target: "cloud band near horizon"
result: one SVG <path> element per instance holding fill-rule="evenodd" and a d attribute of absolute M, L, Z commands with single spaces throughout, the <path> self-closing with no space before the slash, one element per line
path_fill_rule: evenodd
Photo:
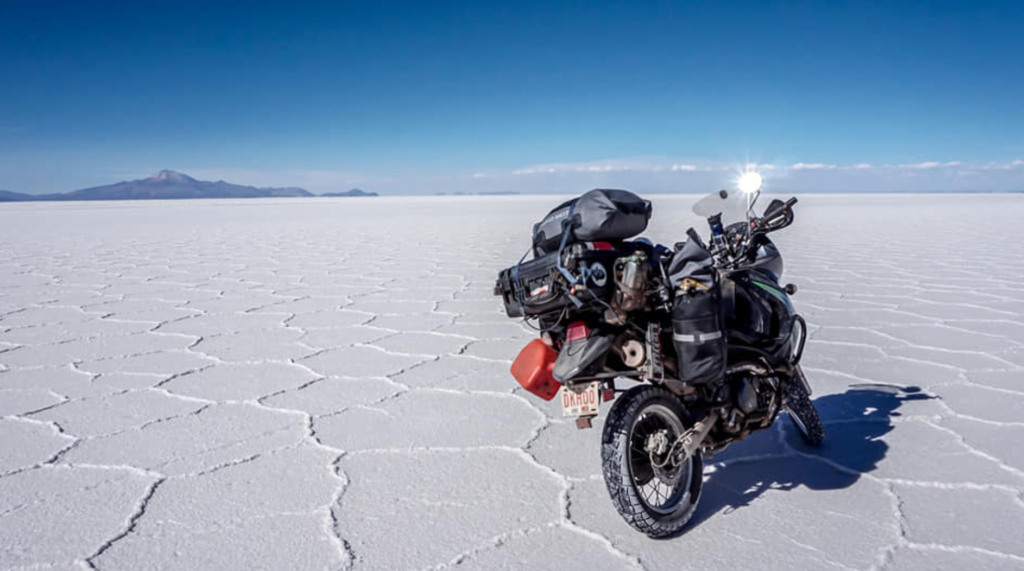
<path fill-rule="evenodd" d="M 612 159 L 596 161 L 536 164 L 513 169 L 444 174 L 385 176 L 362 175 L 354 171 L 312 170 L 182 169 L 197 178 L 220 179 L 259 186 L 299 186 L 315 192 L 335 191 L 355 187 L 391 194 L 432 194 L 440 192 L 480 192 L 513 191 L 525 193 L 576 193 L 595 187 L 617 187 L 643 192 L 679 192 L 696 193 L 730 187 L 744 170 L 757 170 L 764 175 L 766 188 L 786 192 L 999 192 L 1024 191 L 1024 160 L 976 163 L 954 160 L 896 164 L 851 163 L 843 164 L 799 162 L 789 163 L 734 163 L 672 159 L 656 157 Z"/>
<path fill-rule="evenodd" d="M 739 175 L 747 169 L 756 170 L 764 176 L 766 189 L 781 192 L 1024 192 L 1024 160 L 977 162 L 954 160 L 893 164 L 792 162 L 754 163 L 670 159 L 666 157 L 634 157 L 581 162 L 544 163 L 515 168 L 456 172 L 369 174 L 354 169 L 336 170 L 329 169 L 219 168 L 169 164 L 154 165 L 145 170 L 134 168 L 100 170 L 88 178 L 70 177 L 71 183 L 62 188 L 25 189 L 0 180 L 0 188 L 30 193 L 61 192 L 145 177 L 163 168 L 170 168 L 203 180 L 223 180 L 234 183 L 263 187 L 301 187 L 316 193 L 347 190 L 356 187 L 385 194 L 429 194 L 459 192 L 503 192 L 576 194 L 595 187 L 626 188 L 640 193 L 657 192 L 701 193 L 733 186 Z"/>

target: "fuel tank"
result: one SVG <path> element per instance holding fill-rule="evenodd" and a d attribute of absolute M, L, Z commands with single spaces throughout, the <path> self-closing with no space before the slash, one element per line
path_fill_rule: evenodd
<path fill-rule="evenodd" d="M 766 354 L 778 363 L 789 363 L 794 353 L 794 345 L 798 342 L 793 334 L 796 315 L 792 302 L 778 282 L 775 273 L 765 268 L 745 267 L 724 273 L 722 284 L 730 353 L 753 349 L 762 354 Z"/>

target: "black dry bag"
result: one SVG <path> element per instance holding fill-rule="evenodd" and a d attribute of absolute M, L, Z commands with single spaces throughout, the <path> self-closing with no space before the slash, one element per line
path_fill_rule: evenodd
<path fill-rule="evenodd" d="M 679 379 L 689 383 L 719 382 L 723 377 L 726 365 L 726 343 L 719 276 L 711 254 L 692 232 L 691 238 L 674 253 L 669 265 L 669 278 L 674 288 L 673 313 L 673 341 L 677 352 Z"/>
<path fill-rule="evenodd" d="M 551 211 L 533 227 L 533 244 L 535 258 L 557 250 L 561 244 L 564 232 L 570 232 L 565 243 L 570 244 L 581 241 L 613 241 L 622 240 L 638 235 L 646 229 L 651 213 L 651 203 L 628 191 L 612 189 L 594 189 L 575 199 L 563 203 Z"/>

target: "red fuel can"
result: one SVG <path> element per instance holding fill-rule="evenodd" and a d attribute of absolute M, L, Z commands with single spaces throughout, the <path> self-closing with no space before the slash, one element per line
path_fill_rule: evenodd
<path fill-rule="evenodd" d="M 525 345 L 511 366 L 511 373 L 523 388 L 535 395 L 545 400 L 552 400 L 558 393 L 561 386 L 552 376 L 552 370 L 559 353 L 545 344 L 538 338 Z"/>

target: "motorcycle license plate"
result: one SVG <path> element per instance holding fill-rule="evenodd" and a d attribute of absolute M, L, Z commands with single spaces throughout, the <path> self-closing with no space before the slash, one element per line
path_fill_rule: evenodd
<path fill-rule="evenodd" d="M 561 390 L 562 408 L 564 417 L 594 416 L 599 413 L 599 395 L 600 382 L 592 382 L 581 391 L 577 392 L 567 387 L 563 386 Z"/>

